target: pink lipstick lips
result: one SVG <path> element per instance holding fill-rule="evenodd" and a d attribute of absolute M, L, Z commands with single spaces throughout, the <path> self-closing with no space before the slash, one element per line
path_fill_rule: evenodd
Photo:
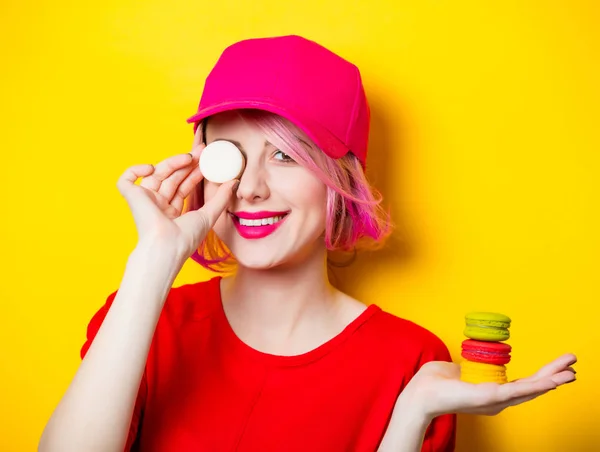
<path fill-rule="evenodd" d="M 235 227 L 239 234 L 246 239 L 260 239 L 268 236 L 277 230 L 285 220 L 290 211 L 280 212 L 267 211 L 253 212 L 244 212 L 240 211 L 238 212 L 230 213 Z"/>

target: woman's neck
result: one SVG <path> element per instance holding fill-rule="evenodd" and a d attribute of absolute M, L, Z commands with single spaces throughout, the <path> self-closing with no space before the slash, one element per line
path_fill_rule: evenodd
<path fill-rule="evenodd" d="M 327 276 L 326 251 L 324 247 L 299 263 L 265 270 L 252 269 L 240 266 L 234 276 L 222 279 L 221 288 L 224 308 L 232 327 L 241 338 L 254 343 L 259 349 L 261 344 L 267 347 L 274 342 L 279 344 L 305 342 L 312 331 L 323 330 L 325 335 L 330 328 L 338 323 L 343 298 L 337 290 L 330 284 Z M 303 347 L 297 345 L 282 346 L 285 350 Z"/>

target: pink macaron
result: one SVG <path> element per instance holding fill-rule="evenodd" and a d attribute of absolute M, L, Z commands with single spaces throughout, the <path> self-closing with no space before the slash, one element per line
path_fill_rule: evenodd
<path fill-rule="evenodd" d="M 498 365 L 503 365 L 509 363 L 511 359 L 510 354 L 512 349 L 509 344 L 498 342 L 491 342 L 479 341 L 471 339 L 468 339 L 462 342 L 462 349 L 461 356 L 470 361 Z"/>

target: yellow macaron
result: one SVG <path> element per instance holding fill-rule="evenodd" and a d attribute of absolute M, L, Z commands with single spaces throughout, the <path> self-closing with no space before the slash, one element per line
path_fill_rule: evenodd
<path fill-rule="evenodd" d="M 461 380 L 470 383 L 476 383 L 474 384 L 489 382 L 501 384 L 507 383 L 506 366 L 502 365 L 497 365 L 464 360 L 460 363 L 461 369 Z"/>

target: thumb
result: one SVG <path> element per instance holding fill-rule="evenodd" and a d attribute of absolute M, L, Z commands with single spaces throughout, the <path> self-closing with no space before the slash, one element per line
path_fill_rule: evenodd
<path fill-rule="evenodd" d="M 207 202 L 204 205 L 199 211 L 202 211 L 206 214 L 210 229 L 214 224 L 218 218 L 226 208 L 234 192 L 239 184 L 239 180 L 234 179 L 234 180 L 223 183 L 217 190 L 214 196 Z"/>
<path fill-rule="evenodd" d="M 198 210 L 188 212 L 176 219 L 182 226 L 191 231 L 196 241 L 201 242 L 209 231 L 214 225 L 219 217 L 226 208 L 233 193 L 240 181 L 232 180 L 221 185 L 213 197 L 208 201 Z"/>

